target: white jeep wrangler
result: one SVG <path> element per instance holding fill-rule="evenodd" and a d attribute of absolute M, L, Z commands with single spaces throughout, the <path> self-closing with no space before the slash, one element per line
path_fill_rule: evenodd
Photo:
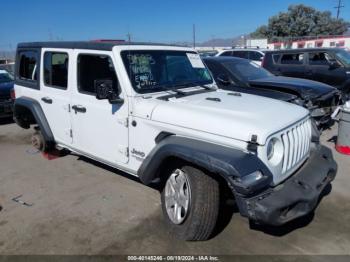
<path fill-rule="evenodd" d="M 35 42 L 18 44 L 15 83 L 16 100 L 14 107 L 14 117 L 17 124 L 24 128 L 36 127 L 33 143 L 38 149 L 47 152 L 61 148 L 86 156 L 136 176 L 146 185 L 156 184 L 160 191 L 164 215 L 170 229 L 183 240 L 206 240 L 212 235 L 220 212 L 219 206 L 225 199 L 224 190 L 231 192 L 241 214 L 258 223 L 280 225 L 313 211 L 324 188 L 334 179 L 337 167 L 329 150 L 319 144 L 317 130 L 312 123 L 306 109 L 291 104 L 252 95 L 218 90 L 209 73 L 196 52 L 190 48 L 160 45 L 121 43 L 73 42 Z"/>

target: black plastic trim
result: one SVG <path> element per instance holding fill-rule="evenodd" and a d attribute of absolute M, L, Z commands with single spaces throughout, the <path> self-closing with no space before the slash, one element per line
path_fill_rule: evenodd
<path fill-rule="evenodd" d="M 56 142 L 55 141 L 54 137 L 47 120 L 45 115 L 38 101 L 28 97 L 20 97 L 15 100 L 14 107 L 14 119 L 16 123 L 20 126 L 24 128 L 28 128 L 27 124 L 23 123 L 23 119 L 21 119 L 21 108 L 25 108 L 29 110 L 32 114 L 35 119 L 37 125 L 39 126 L 43 136 L 45 140 L 48 145 L 52 145 Z M 28 123 L 31 124 L 33 123 Z"/>
<path fill-rule="evenodd" d="M 239 178 L 252 173 L 258 170 L 262 172 L 268 179 L 264 181 L 264 185 L 272 184 L 272 174 L 262 161 L 254 154 L 242 151 L 242 150 L 193 139 L 174 135 L 169 135 L 160 140 L 153 150 L 151 151 L 143 162 L 137 173 L 141 181 L 145 184 L 149 184 L 158 179 L 161 174 L 159 173 L 159 169 L 164 162 L 170 157 L 174 157 L 194 164 L 195 165 L 203 168 L 214 174 L 218 174 L 224 177 L 229 183 L 229 176 L 232 179 Z M 238 191 L 242 191 L 250 193 L 257 188 L 243 188 L 238 184 L 236 185 L 231 185 Z M 256 185 L 260 189 L 261 185 Z"/>

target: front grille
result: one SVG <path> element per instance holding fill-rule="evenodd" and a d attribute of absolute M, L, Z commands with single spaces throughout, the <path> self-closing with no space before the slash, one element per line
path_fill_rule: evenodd
<path fill-rule="evenodd" d="M 282 175 L 287 173 L 294 168 L 300 163 L 306 159 L 309 154 L 310 149 L 311 135 L 311 122 L 309 118 L 298 123 L 287 130 L 281 135 L 281 137 L 284 147 L 284 157 L 282 167 Z"/>

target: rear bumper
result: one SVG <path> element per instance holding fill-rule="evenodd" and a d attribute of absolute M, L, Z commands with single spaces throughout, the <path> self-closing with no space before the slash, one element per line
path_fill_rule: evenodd
<path fill-rule="evenodd" d="M 273 188 L 270 188 L 261 193 L 252 197 L 247 198 L 241 195 L 236 195 L 236 200 L 241 214 L 258 223 L 276 226 L 284 224 L 299 217 L 306 215 L 315 209 L 317 205 L 323 190 L 335 177 L 337 169 L 337 165 L 333 158 L 331 150 L 323 146 L 316 146 L 312 151 L 309 159 L 296 173 L 281 184 Z"/>
<path fill-rule="evenodd" d="M 0 118 L 4 117 L 8 117 L 13 115 L 13 101 L 9 100 L 5 101 L 0 101 Z"/>

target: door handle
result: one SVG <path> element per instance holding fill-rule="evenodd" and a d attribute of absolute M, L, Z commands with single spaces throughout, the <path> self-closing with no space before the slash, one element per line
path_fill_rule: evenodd
<path fill-rule="evenodd" d="M 53 102 L 54 101 L 50 98 L 48 97 L 44 97 L 40 99 L 42 100 L 42 101 L 48 104 L 52 104 Z"/>
<path fill-rule="evenodd" d="M 87 109 L 86 111 L 86 108 L 80 105 L 73 105 L 72 108 L 75 112 L 76 113 L 78 112 L 82 113 L 86 113 Z"/>

